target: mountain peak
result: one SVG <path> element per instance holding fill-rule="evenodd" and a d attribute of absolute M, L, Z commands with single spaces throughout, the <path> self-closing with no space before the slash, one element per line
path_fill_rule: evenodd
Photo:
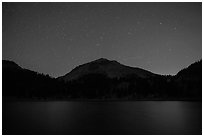
<path fill-rule="evenodd" d="M 110 78 L 120 78 L 125 77 L 131 75 L 135 75 L 141 78 L 145 78 L 154 75 L 150 72 L 139 68 L 135 68 L 123 65 L 118 62 L 114 60 L 109 60 L 104 58 L 100 58 L 98 59 L 93 61 L 79 66 L 73 69 L 72 71 L 61 77 L 59 78 L 62 79 L 65 81 L 68 81 L 77 79 L 83 76 L 91 74 L 103 74 Z"/>
<path fill-rule="evenodd" d="M 100 58 L 94 61 L 92 62 L 107 62 L 111 61 L 105 58 Z"/>
<path fill-rule="evenodd" d="M 105 58 L 100 58 L 96 60 L 95 60 L 89 63 L 113 63 L 120 64 L 120 63 L 114 60 L 109 60 Z"/>

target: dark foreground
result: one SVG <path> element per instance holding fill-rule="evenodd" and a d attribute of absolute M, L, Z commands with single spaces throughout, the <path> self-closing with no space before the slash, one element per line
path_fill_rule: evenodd
<path fill-rule="evenodd" d="M 182 101 L 126 101 L 121 102 L 117 101 L 113 102 L 84 102 L 50 101 L 44 102 L 37 101 L 11 101 L 13 102 L 5 101 L 3 103 L 3 110 L 2 115 L 3 119 L 3 134 L 6 135 L 19 134 L 43 135 L 45 134 L 49 135 L 60 134 L 64 135 L 68 134 L 85 135 L 124 135 L 128 134 L 137 135 L 141 134 L 144 135 L 160 134 L 165 135 L 171 135 L 202 134 L 201 130 L 202 128 L 202 102 Z"/>

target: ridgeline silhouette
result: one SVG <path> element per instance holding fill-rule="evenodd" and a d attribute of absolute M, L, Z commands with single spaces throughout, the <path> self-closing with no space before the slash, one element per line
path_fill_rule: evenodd
<path fill-rule="evenodd" d="M 41 99 L 45 100 L 49 99 L 70 100 L 85 100 L 89 99 L 100 100 L 202 100 L 202 60 L 192 64 L 188 67 L 178 72 L 177 75 L 173 76 L 167 75 L 169 76 L 154 74 L 150 72 L 139 68 L 135 68 L 127 66 L 121 64 L 116 61 L 112 61 L 105 59 L 99 59 L 79 66 L 74 69 L 69 73 L 64 76 L 56 78 L 52 78 L 48 75 L 41 74 L 27 69 L 22 68 L 12 61 L 2 60 L 2 89 L 3 99 L 11 97 L 18 98 L 37 99 Z"/>

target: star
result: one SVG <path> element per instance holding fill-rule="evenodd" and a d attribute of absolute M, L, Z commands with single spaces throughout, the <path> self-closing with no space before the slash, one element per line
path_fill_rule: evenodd
<path fill-rule="evenodd" d="M 132 35 L 132 32 L 128 32 L 128 35 Z"/>
<path fill-rule="evenodd" d="M 74 40 L 71 38 L 69 38 L 69 41 L 72 42 Z"/>
<path fill-rule="evenodd" d="M 67 35 L 65 33 L 62 35 L 62 39 L 65 39 Z"/>
<path fill-rule="evenodd" d="M 115 16 L 116 20 L 120 19 L 120 16 L 116 16 L 116 18 Z"/>
<path fill-rule="evenodd" d="M 88 37 L 89 37 L 89 33 L 86 33 L 85 36 Z"/>
<path fill-rule="evenodd" d="M 102 40 L 105 38 L 102 36 L 99 37 L 101 41 Z"/>
<path fill-rule="evenodd" d="M 100 45 L 100 43 L 97 43 L 96 46 L 99 47 Z"/>
<path fill-rule="evenodd" d="M 85 22 L 89 20 L 88 19 L 86 16 L 84 19 Z"/>
<path fill-rule="evenodd" d="M 64 14 L 64 11 L 62 9 L 60 12 L 59 10 L 59 14 Z"/>
<path fill-rule="evenodd" d="M 42 25 L 41 27 L 41 24 L 38 24 L 38 29 L 41 29 Z"/>

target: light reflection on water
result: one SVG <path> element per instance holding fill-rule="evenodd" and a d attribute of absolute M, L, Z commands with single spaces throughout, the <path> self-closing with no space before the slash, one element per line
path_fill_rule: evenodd
<path fill-rule="evenodd" d="M 167 101 L 146 101 L 124 102 L 60 102 L 54 101 L 52 102 L 17 102 L 3 103 L 3 134 L 201 134 L 202 122 L 202 102 Z"/>

